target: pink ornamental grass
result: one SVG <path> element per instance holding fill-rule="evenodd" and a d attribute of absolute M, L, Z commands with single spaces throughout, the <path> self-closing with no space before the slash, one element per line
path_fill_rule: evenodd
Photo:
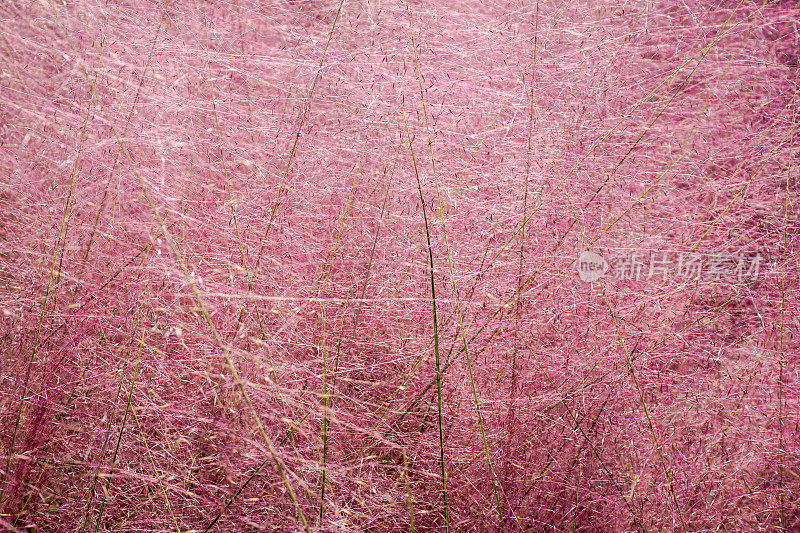
<path fill-rule="evenodd" d="M 270 4 L 167 2 L 6 2 L 0 8 L 0 303 L 2 370 L 0 389 L 0 526 L 11 531 L 551 531 L 793 531 L 800 528 L 798 413 L 798 195 L 797 107 L 799 40 L 796 4 L 747 2 L 601 2 L 471 3 L 278 2 Z M 610 267 L 595 282 L 582 282 L 575 260 L 589 249 Z"/>

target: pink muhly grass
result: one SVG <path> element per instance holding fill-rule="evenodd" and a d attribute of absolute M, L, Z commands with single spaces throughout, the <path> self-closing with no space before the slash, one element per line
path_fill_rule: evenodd
<path fill-rule="evenodd" d="M 361 0 L 222 4 L 150 0 L 142 2 L 4 2 L 0 13 L 0 527 L 13 531 L 506 531 L 797 530 L 800 526 L 800 422 L 798 398 L 798 88 L 800 7 L 784 1 L 680 2 L 384 3 Z M 691 276 L 692 261 L 731 256 L 753 259 L 764 259 L 757 274 L 737 277 Z M 577 277 L 576 258 L 588 249 L 615 263 L 614 271 L 590 285 Z M 680 260 L 685 275 L 619 275 L 634 252 L 652 265 Z"/>

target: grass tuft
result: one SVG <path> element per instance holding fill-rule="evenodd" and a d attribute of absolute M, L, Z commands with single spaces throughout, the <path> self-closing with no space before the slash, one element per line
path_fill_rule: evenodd
<path fill-rule="evenodd" d="M 798 263 L 800 240 L 798 121 L 800 7 L 791 2 L 707 1 L 389 3 L 372 0 L 332 0 L 210 3 L 179 0 L 32 2 L 0 2 L 0 454 L 0 529 L 12 531 L 796 531 L 800 526 L 800 419 Z M 602 257 L 611 269 L 596 282 L 581 281 L 575 260 L 587 249 Z"/>

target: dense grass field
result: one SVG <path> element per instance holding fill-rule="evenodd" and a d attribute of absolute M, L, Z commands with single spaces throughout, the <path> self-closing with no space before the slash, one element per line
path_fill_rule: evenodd
<path fill-rule="evenodd" d="M 4 0 L 0 5 L 0 530 L 32 532 L 137 531 L 800 531 L 800 359 L 798 257 L 800 241 L 800 4 L 792 2 L 678 0 L 404 1 Z"/>

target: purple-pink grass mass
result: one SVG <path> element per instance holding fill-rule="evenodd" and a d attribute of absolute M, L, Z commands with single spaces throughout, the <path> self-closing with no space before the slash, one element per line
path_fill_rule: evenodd
<path fill-rule="evenodd" d="M 434 531 L 800 531 L 800 272 L 800 3 L 753 0 L 332 1 L 8 0 L 0 3 L 0 530 L 21 532 Z"/>

